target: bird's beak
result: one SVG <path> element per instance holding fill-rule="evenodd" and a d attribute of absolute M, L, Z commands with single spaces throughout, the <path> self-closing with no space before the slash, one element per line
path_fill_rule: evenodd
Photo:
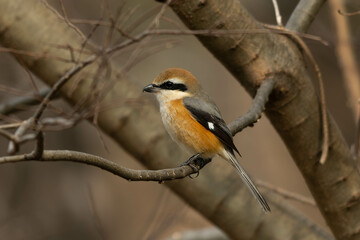
<path fill-rule="evenodd" d="M 156 91 L 158 88 L 159 87 L 155 84 L 150 84 L 148 85 L 143 88 L 143 92 L 147 92 L 151 93 L 156 92 Z"/>

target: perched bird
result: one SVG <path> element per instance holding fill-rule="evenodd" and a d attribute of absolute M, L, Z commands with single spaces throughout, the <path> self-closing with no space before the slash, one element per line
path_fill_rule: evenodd
<path fill-rule="evenodd" d="M 156 77 L 153 83 L 144 87 L 143 91 L 155 94 L 159 103 L 162 120 L 165 127 L 172 139 L 189 152 L 204 159 L 210 159 L 216 155 L 218 155 L 229 162 L 237 171 L 241 178 L 266 213 L 271 210 L 266 201 L 235 157 L 234 151 L 240 154 L 233 142 L 232 135 L 221 115 L 219 109 L 207 94 L 201 87 L 198 81 L 189 71 L 178 68 L 171 68 L 166 70 Z"/>

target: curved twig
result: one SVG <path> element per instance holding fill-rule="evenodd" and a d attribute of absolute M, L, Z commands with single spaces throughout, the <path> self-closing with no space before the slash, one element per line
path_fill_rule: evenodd
<path fill-rule="evenodd" d="M 261 85 L 258 89 L 253 101 L 252 105 L 249 111 L 244 115 L 228 125 L 229 128 L 232 134 L 234 135 L 243 130 L 246 126 L 251 126 L 255 123 L 261 118 L 261 114 L 265 109 L 265 104 L 267 103 L 269 96 L 274 88 L 275 82 L 273 79 L 269 78 L 270 79 L 265 79 Z"/>

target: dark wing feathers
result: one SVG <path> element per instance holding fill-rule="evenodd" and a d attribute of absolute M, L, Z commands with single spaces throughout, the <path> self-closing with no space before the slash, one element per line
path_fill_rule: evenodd
<path fill-rule="evenodd" d="M 224 145 L 226 147 L 230 150 L 235 150 L 241 157 L 241 155 L 234 144 L 232 136 L 223 119 L 222 119 L 218 109 L 213 103 L 208 104 L 195 98 L 184 98 L 183 102 L 185 107 L 198 122 L 204 127 L 208 130 L 212 132 Z"/>

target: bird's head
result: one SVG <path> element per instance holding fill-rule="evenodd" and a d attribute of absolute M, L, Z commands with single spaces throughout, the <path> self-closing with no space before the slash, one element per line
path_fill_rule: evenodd
<path fill-rule="evenodd" d="M 188 71 L 183 69 L 177 68 L 169 68 L 161 73 L 154 79 L 153 83 L 148 85 L 144 87 L 143 91 L 153 93 L 155 93 L 159 102 L 166 101 L 181 99 L 185 97 L 189 97 L 195 95 L 201 88 L 198 82 L 194 76 Z"/>

